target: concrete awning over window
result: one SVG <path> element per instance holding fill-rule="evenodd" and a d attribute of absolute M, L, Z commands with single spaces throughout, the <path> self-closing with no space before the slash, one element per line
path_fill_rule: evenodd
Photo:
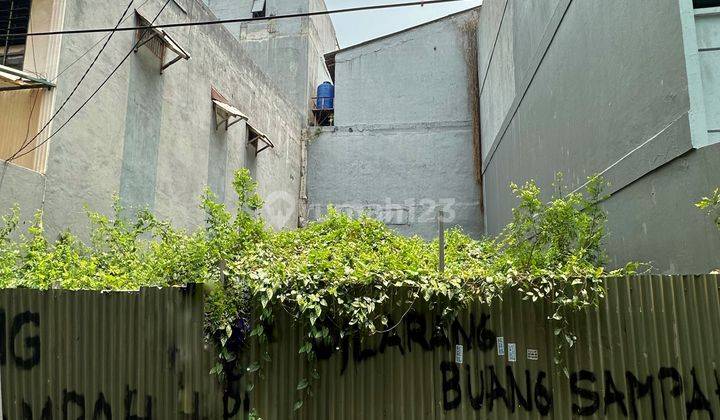
<path fill-rule="evenodd" d="M 274 144 L 269 140 L 265 134 L 248 124 L 247 126 L 248 132 L 248 143 L 253 146 L 256 150 L 256 155 L 265 150 L 269 148 L 274 148 Z"/>
<path fill-rule="evenodd" d="M 156 28 L 150 28 L 146 29 L 138 29 L 138 40 L 142 35 L 142 38 L 135 49 L 136 53 L 141 46 L 146 44 L 162 61 L 161 72 L 181 59 L 190 60 L 190 55 L 162 29 Z M 147 27 L 152 26 L 149 21 L 136 10 L 136 15 L 140 26 Z M 170 50 L 177 56 L 165 64 L 165 56 L 165 50 Z"/>
<path fill-rule="evenodd" d="M 26 89 L 47 88 L 52 88 L 56 85 L 47 80 L 39 78 L 32 74 L 9 67 L 0 65 L 0 91 L 5 91 Z"/>

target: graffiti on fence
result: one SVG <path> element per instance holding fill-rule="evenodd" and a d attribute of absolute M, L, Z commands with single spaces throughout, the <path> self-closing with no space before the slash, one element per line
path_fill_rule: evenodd
<path fill-rule="evenodd" d="M 22 420 L 30 420 L 34 418 L 42 420 L 52 420 L 56 411 L 65 419 L 111 419 L 115 416 L 129 420 L 148 420 L 153 418 L 153 403 L 157 400 L 151 395 L 140 395 L 136 385 L 125 384 L 122 399 L 113 402 L 102 390 L 96 390 L 91 396 L 78 390 L 64 388 L 58 391 L 58 395 L 47 396 L 39 406 L 35 407 L 22 397 L 17 400 L 19 411 Z M 41 319 L 40 312 L 26 311 L 10 316 L 0 307 L 0 366 L 10 365 L 20 371 L 31 371 L 41 364 L 42 342 L 40 333 Z M 223 418 L 230 419 L 247 414 L 250 409 L 250 395 L 246 392 L 240 392 L 237 385 L 243 377 L 242 372 L 229 378 L 230 385 L 223 394 L 222 403 Z M 200 392 L 194 391 L 192 395 L 191 408 L 179 411 L 187 419 L 200 419 Z M 177 349 L 168 350 L 169 365 L 174 366 Z M 169 375 L 167 380 L 173 380 Z"/>
<path fill-rule="evenodd" d="M 536 413 L 543 417 L 559 411 L 582 417 L 595 416 L 639 418 L 640 413 L 649 413 L 652 418 L 671 418 L 680 408 L 688 418 L 699 417 L 715 418 L 715 402 L 720 401 L 720 375 L 716 369 L 683 368 L 667 365 L 654 367 L 648 372 L 615 369 L 598 371 L 577 369 L 558 376 L 546 371 L 555 367 L 541 363 L 523 368 L 504 360 L 499 364 L 496 348 L 498 335 L 492 327 L 491 316 L 484 312 L 471 312 L 468 317 L 447 324 L 439 318 L 430 317 L 411 311 L 406 314 L 397 328 L 380 334 L 376 340 L 363 341 L 356 337 L 329 343 L 315 343 L 315 349 L 320 360 L 339 358 L 337 380 L 341 381 L 351 366 L 358 367 L 375 358 L 393 353 L 403 358 L 422 352 L 442 352 L 443 357 L 450 357 L 456 345 L 461 345 L 468 354 L 483 357 L 465 357 L 463 363 L 443 359 L 436 367 L 435 398 L 444 411 L 466 410 L 485 411 L 489 414 L 501 411 Z M 147 420 L 164 413 L 155 412 L 156 396 L 143 384 L 124 384 L 117 394 L 109 394 L 102 389 L 80 390 L 60 387 L 51 395 L 29 402 L 21 396 L 15 396 L 11 412 L 19 413 L 21 419 L 49 420 L 53 418 L 74 419 L 109 419 L 113 417 L 135 420 Z M 31 372 L 41 364 L 54 362 L 42 359 L 41 314 L 32 310 L 9 314 L 0 307 L 0 365 L 21 372 Z M 243 385 L 244 371 L 229 373 L 224 393 L 215 394 L 203 389 L 183 393 L 189 396 L 178 412 L 188 419 L 201 419 L 201 399 L 208 398 L 221 405 L 222 419 L 245 417 L 251 410 L 250 396 Z M 572 398 L 560 408 L 554 396 L 560 386 Z M 168 350 L 169 366 L 175 366 L 178 348 Z M 176 380 L 171 375 L 165 380 Z"/>

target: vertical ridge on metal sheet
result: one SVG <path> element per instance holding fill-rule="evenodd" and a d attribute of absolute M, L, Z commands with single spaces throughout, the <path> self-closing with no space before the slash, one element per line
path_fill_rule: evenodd
<path fill-rule="evenodd" d="M 297 349 L 305 334 L 287 319 L 279 317 L 274 341 L 270 346 L 272 362 L 264 367 L 265 379 L 256 383 L 249 402 L 266 419 L 344 420 L 348 419 L 465 420 L 480 418 L 503 419 L 541 419 L 535 394 L 539 376 L 554 396 L 549 418 L 566 419 L 578 417 L 573 408 L 585 407 L 589 418 L 622 418 L 626 417 L 684 419 L 692 408 L 692 418 L 720 415 L 716 378 L 720 356 L 720 302 L 718 275 L 680 276 L 647 276 L 607 279 L 607 296 L 597 309 L 587 309 L 570 319 L 579 341 L 564 354 L 565 365 L 555 366 L 553 352 L 557 339 L 549 322 L 550 306 L 544 302 L 531 303 L 510 292 L 490 306 L 474 303 L 456 318 L 470 338 L 471 344 L 460 333 L 459 344 L 448 329 L 451 346 L 429 350 L 410 340 L 408 319 L 402 319 L 396 333 L 404 349 L 391 345 L 381 350 L 382 334 L 365 339 L 360 345 L 372 355 L 360 361 L 353 347 L 340 349 L 328 360 L 317 362 L 321 380 L 313 383 L 315 393 L 297 413 L 291 407 L 301 394 L 295 389 L 299 379 L 312 373 Z M 39 419 L 45 406 L 51 404 L 53 418 L 63 418 L 63 400 L 67 401 L 68 418 L 78 418 L 84 404 L 86 418 L 93 418 L 96 408 L 111 407 L 113 417 L 145 416 L 149 404 L 154 419 L 223 418 L 223 389 L 209 371 L 216 357 L 214 346 L 205 344 L 203 334 L 203 291 L 190 285 L 186 288 L 144 289 L 138 292 L 79 292 L 56 290 L 0 290 L 0 309 L 4 315 L 5 352 L 1 371 L 4 413 L 9 420 L 22 419 L 28 409 Z M 520 406 L 517 394 L 514 410 L 498 397 L 490 410 L 490 368 L 501 386 L 510 393 L 510 370 L 523 397 L 526 393 L 526 370 L 531 378 L 532 410 Z M 486 352 L 478 347 L 480 317 L 488 317 L 486 328 L 505 340 L 506 354 L 499 357 L 496 343 Z M 458 375 L 460 403 L 445 408 L 442 399 L 457 395 L 442 388 L 447 374 Z M 245 396 L 247 375 L 240 383 L 238 419 L 247 417 Z M 604 398 L 610 379 L 624 398 L 623 403 Z M 433 314 L 420 310 L 428 340 L 433 328 Z M 469 386 L 476 396 L 483 387 L 483 407 L 471 406 Z M 577 393 L 579 387 L 598 396 L 597 407 Z M 507 344 L 517 345 L 517 361 L 508 361 Z M 681 395 L 670 394 L 676 375 L 683 385 Z M 702 394 L 710 405 L 693 408 L 691 402 Z M 262 360 L 262 349 L 252 348 L 247 360 Z M 640 391 L 651 380 L 655 400 Z M 455 344 L 463 345 L 462 360 L 455 359 Z M 441 366 L 450 367 L 444 376 Z"/>

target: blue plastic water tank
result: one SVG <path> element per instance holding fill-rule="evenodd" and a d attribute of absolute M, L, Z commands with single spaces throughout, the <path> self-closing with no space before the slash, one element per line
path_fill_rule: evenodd
<path fill-rule="evenodd" d="M 334 103 L 335 89 L 333 84 L 327 81 L 318 86 L 317 90 L 317 94 L 316 105 L 317 109 L 334 109 Z"/>

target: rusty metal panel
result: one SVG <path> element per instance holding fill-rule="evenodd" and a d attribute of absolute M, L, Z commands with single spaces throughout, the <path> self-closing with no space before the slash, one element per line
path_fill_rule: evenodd
<path fill-rule="evenodd" d="M 720 304 L 718 276 L 647 276 L 607 280 L 608 295 L 598 310 L 588 310 L 571 320 L 580 340 L 565 356 L 565 368 L 553 364 L 554 336 L 545 304 L 524 302 L 510 293 L 490 306 L 476 304 L 465 310 L 448 330 L 438 330 L 433 316 L 426 311 L 404 313 L 398 330 L 358 342 L 337 343 L 328 359 L 318 362 L 320 377 L 301 410 L 293 411 L 293 403 L 301 394 L 295 389 L 299 379 L 311 375 L 297 350 L 303 333 L 286 321 L 278 322 L 270 349 L 272 359 L 251 394 L 245 394 L 247 376 L 233 381 L 226 397 L 214 376 L 208 375 L 215 354 L 203 341 L 203 294 L 200 289 L 144 289 L 137 293 L 115 293 L 13 290 L 0 291 L 0 352 L 4 414 L 9 419 L 40 418 L 44 407 L 49 407 L 53 418 L 110 418 L 100 414 L 109 408 L 116 419 L 136 416 L 157 419 L 200 419 L 245 418 L 252 407 L 266 420 L 281 419 L 333 420 L 350 419 L 455 419 L 624 418 L 661 419 L 713 418 L 720 415 L 720 388 L 717 362 L 720 357 Z M 511 343 L 515 349 L 515 361 L 508 359 Z M 504 354 L 499 356 L 499 337 L 503 342 Z"/>

